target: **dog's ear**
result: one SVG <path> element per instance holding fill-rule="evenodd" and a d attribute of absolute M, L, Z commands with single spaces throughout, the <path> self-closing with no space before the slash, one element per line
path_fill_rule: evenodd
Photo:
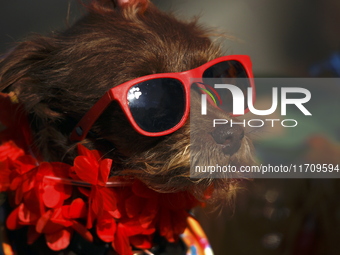
<path fill-rule="evenodd" d="M 90 9 L 100 13 L 112 13 L 116 10 L 133 9 L 135 12 L 140 13 L 144 13 L 144 12 L 148 7 L 151 1 L 147 0 L 93 0 L 90 5 Z"/>
<path fill-rule="evenodd" d="M 50 109 L 44 101 L 43 96 L 48 86 L 37 73 L 43 72 L 44 65 L 48 68 L 45 63 L 48 63 L 51 53 L 55 51 L 56 47 L 51 40 L 48 39 L 41 36 L 38 36 L 32 40 L 20 43 L 17 47 L 13 49 L 0 60 L 0 92 L 6 92 L 4 93 L 14 92 L 19 101 L 23 103 L 28 112 L 35 112 L 35 114 L 44 118 L 56 118 L 59 114 Z"/>
<path fill-rule="evenodd" d="M 0 92 L 5 92 L 10 91 L 10 87 L 18 82 L 23 79 L 28 70 L 28 66 L 30 66 L 23 62 L 28 59 L 30 54 L 31 56 L 30 50 L 26 50 L 23 48 L 29 48 L 24 46 L 19 45 L 0 57 Z"/>

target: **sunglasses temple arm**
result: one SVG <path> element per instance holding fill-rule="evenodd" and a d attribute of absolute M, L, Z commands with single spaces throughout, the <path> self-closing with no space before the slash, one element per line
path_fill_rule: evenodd
<path fill-rule="evenodd" d="M 77 124 L 73 130 L 70 136 L 70 140 L 73 141 L 79 141 L 84 140 L 91 128 L 94 124 L 98 118 L 105 110 L 108 106 L 113 100 L 110 94 L 110 93 L 107 92 L 99 101 L 95 103 L 91 109 L 87 112 Z"/>

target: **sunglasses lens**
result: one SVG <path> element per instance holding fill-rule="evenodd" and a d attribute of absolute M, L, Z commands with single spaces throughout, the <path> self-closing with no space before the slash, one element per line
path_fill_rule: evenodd
<path fill-rule="evenodd" d="M 160 132 L 168 130 L 177 125 L 183 117 L 185 110 L 185 93 L 183 85 L 179 80 L 171 78 L 158 78 L 139 83 L 130 88 L 128 92 L 127 98 L 130 111 L 135 121 L 140 128 L 148 132 Z"/>
<path fill-rule="evenodd" d="M 229 89 L 215 89 L 214 86 L 216 84 L 229 84 L 234 85 L 240 89 L 241 89 L 246 99 L 247 97 L 247 88 L 250 87 L 250 84 L 247 73 L 243 65 L 239 61 L 233 60 L 218 63 L 212 66 L 206 70 L 203 74 L 203 82 L 209 92 L 208 94 L 212 97 L 218 106 L 223 110 L 227 112 L 233 112 L 233 97 Z M 247 109 L 247 102 L 245 102 L 244 108 Z"/>

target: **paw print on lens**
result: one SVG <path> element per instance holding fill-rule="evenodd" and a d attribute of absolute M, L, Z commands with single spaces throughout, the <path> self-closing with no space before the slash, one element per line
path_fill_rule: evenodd
<path fill-rule="evenodd" d="M 142 94 L 142 92 L 141 92 L 139 87 L 133 87 L 129 90 L 127 98 L 129 102 L 130 101 L 131 101 L 135 99 L 139 99 L 139 98 Z"/>

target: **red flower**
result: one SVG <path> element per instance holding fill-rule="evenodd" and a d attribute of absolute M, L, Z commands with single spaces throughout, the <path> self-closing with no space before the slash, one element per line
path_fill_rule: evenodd
<path fill-rule="evenodd" d="M 10 175 L 13 169 L 13 161 L 17 159 L 19 157 L 24 155 L 25 154 L 23 150 L 16 146 L 16 145 L 13 141 L 9 141 L 0 145 L 0 192 L 6 191 L 9 187 L 11 182 L 10 179 Z"/>
<path fill-rule="evenodd" d="M 72 201 L 71 205 L 67 205 L 46 211 L 39 219 L 36 225 L 35 231 L 38 233 L 44 233 L 47 241 L 47 245 L 53 250 L 57 251 L 65 248 L 69 245 L 70 241 L 70 237 L 74 230 L 78 232 L 85 239 L 92 243 L 93 238 L 90 232 L 82 225 L 76 220 L 85 219 L 87 212 L 85 202 L 79 198 Z"/>
<path fill-rule="evenodd" d="M 108 212 L 104 212 L 97 218 L 96 231 L 97 235 L 105 242 L 106 242 L 110 243 L 114 241 L 117 225 L 115 220 Z"/>
<path fill-rule="evenodd" d="M 6 224 L 9 229 L 15 229 L 25 226 L 29 226 L 28 237 L 28 243 L 33 243 L 41 234 L 45 235 L 47 244 L 51 249 L 56 251 L 66 248 L 69 244 L 73 231 L 77 232 L 90 242 L 94 239 L 89 231 L 94 226 L 98 237 L 105 242 L 110 242 L 117 253 L 123 255 L 132 255 L 131 246 L 142 249 L 151 248 L 153 236 L 156 230 L 170 242 L 176 241 L 187 225 L 188 210 L 199 204 L 197 200 L 187 192 L 168 194 L 157 193 L 138 180 L 129 185 L 120 176 L 108 179 L 112 163 L 111 159 L 102 159 L 98 151 L 86 149 L 83 145 L 78 145 L 79 155 L 75 160 L 73 166 L 56 162 L 39 162 L 30 155 L 25 155 L 23 150 L 18 147 L 12 142 L 7 142 L 0 146 L 0 191 L 6 191 L 15 193 L 13 204 L 17 206 L 8 217 Z M 123 182 L 125 186 L 114 188 L 107 187 L 107 181 Z M 71 201 L 71 196 L 77 196 L 79 192 L 86 199 L 76 198 Z M 72 184 L 79 186 L 77 191 Z M 85 226 L 82 222 L 87 222 Z"/>
<path fill-rule="evenodd" d="M 144 199 L 145 206 L 139 215 L 139 223 L 146 229 L 155 228 L 159 229 L 160 235 L 165 237 L 170 242 L 175 242 L 184 231 L 186 226 L 186 220 L 189 215 L 188 211 L 192 208 L 200 204 L 192 195 L 187 192 L 169 193 L 159 193 L 150 189 L 144 184 L 142 182 L 136 181 L 132 188 L 134 200 L 138 197 L 140 199 Z M 127 202 L 132 200 L 130 198 Z"/>
<path fill-rule="evenodd" d="M 21 156 L 22 156 L 26 153 L 23 150 L 18 147 L 17 146 L 13 141 L 9 141 L 2 144 L 1 143 L 0 150 L 0 161 L 4 161 L 8 158 L 12 160 L 14 160 Z"/>
<path fill-rule="evenodd" d="M 117 227 L 117 229 L 114 242 L 112 242 L 112 246 L 118 254 L 123 255 L 132 255 L 132 252 L 128 237 L 126 233 L 125 234 L 125 229 L 123 225 L 119 223 Z"/>
<path fill-rule="evenodd" d="M 37 162 L 33 157 L 25 155 L 12 162 L 13 169 L 10 175 L 11 181 L 10 190 L 15 191 L 15 204 L 19 204 L 22 202 L 24 195 L 28 196 L 28 192 L 32 191 L 32 189 L 36 187 L 35 177 L 37 173 L 38 169 Z"/>
<path fill-rule="evenodd" d="M 48 246 L 53 250 L 60 250 L 65 248 L 70 244 L 71 228 L 72 222 L 63 218 L 61 207 L 56 209 L 52 209 L 45 212 L 39 219 L 36 225 L 35 231 L 41 234 L 45 234 L 46 241 Z"/>
<path fill-rule="evenodd" d="M 114 190 L 105 187 L 109 177 L 112 163 L 112 159 L 101 159 L 97 150 L 90 150 L 79 144 L 78 146 L 79 156 L 76 157 L 74 161 L 74 165 L 71 170 L 76 177 L 85 182 L 91 184 L 90 190 L 83 188 L 79 190 L 88 197 L 89 209 L 87 223 L 86 227 L 89 229 L 93 227 L 93 223 L 97 218 L 97 235 L 104 241 L 112 240 L 116 229 L 116 224 L 114 218 L 119 218 L 120 214 L 117 208 L 116 194 Z"/>
<path fill-rule="evenodd" d="M 72 191 L 72 186 L 66 185 L 44 177 L 54 177 L 58 176 L 62 178 L 67 178 L 67 174 L 70 166 L 62 163 L 51 163 L 43 162 L 38 166 L 32 165 L 36 162 L 29 156 L 21 156 L 13 163 L 16 167 L 11 174 L 12 181 L 10 189 L 16 191 L 15 202 L 20 205 L 11 213 L 7 220 L 6 224 L 9 229 L 16 229 L 26 225 L 33 226 L 37 226 L 34 228 L 30 227 L 29 232 L 29 243 L 33 243 L 40 234 L 45 234 L 48 246 L 54 250 L 63 249 L 68 245 L 71 232 L 75 229 L 79 232 L 84 233 L 85 228 L 81 229 L 72 217 L 63 216 L 62 211 L 62 207 L 66 199 L 70 198 Z M 73 213 L 78 210 L 74 204 L 76 200 L 69 206 L 74 209 L 69 209 L 77 218 L 79 213 Z"/>
<path fill-rule="evenodd" d="M 44 203 L 47 208 L 56 208 L 61 207 L 64 203 L 64 201 L 70 197 L 72 193 L 72 185 L 66 185 L 53 179 L 44 177 L 53 177 L 58 178 L 65 179 L 69 178 L 68 174 L 70 167 L 69 165 L 61 163 L 46 163 L 41 163 L 41 164 L 35 178 L 39 181 L 40 187 L 39 185 L 41 195 L 41 199 Z"/>
<path fill-rule="evenodd" d="M 74 164 L 72 171 L 76 174 L 79 179 L 93 185 L 98 185 L 104 187 L 106 184 L 109 174 L 112 162 L 112 160 L 108 159 L 101 159 L 99 152 L 96 150 L 90 150 L 78 143 L 78 150 L 79 156 L 75 157 Z"/>

